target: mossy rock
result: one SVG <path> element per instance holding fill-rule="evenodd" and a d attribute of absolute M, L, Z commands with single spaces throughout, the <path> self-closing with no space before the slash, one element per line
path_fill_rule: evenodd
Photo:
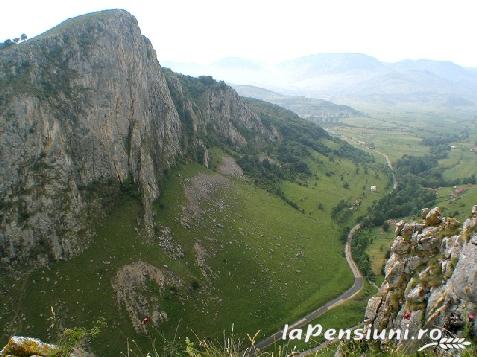
<path fill-rule="evenodd" d="M 46 343 L 42 342 L 41 340 L 29 337 L 23 337 L 15 336 L 10 338 L 7 344 L 0 353 L 1 356 L 27 357 L 36 355 L 41 356 L 54 356 L 58 354 L 59 350 L 56 346 Z"/>

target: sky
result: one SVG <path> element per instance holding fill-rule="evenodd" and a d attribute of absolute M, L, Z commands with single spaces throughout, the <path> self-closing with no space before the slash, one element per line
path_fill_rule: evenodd
<path fill-rule="evenodd" d="M 155 1 L 99 0 L 25 0 L 18 3 L 14 1 L 3 2 L 0 11 L 0 40 L 16 37 L 23 33 L 31 37 L 41 33 L 70 17 L 94 11 L 111 8 L 124 8 L 137 18 L 143 34 L 151 40 L 158 54 L 159 61 L 209 63 L 225 57 L 241 57 L 269 63 L 274 63 L 310 54 L 347 52 L 368 54 L 384 61 L 393 62 L 405 59 L 420 59 L 449 60 L 464 66 L 477 67 L 477 49 L 475 45 L 477 30 L 477 2 L 472 0 L 296 0 L 289 1 L 249 0 L 159 0 Z"/>

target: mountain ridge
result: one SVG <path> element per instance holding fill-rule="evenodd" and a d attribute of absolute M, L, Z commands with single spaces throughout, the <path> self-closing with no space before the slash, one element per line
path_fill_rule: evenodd
<path fill-rule="evenodd" d="M 231 85 L 242 97 L 250 97 L 270 102 L 290 110 L 302 117 L 319 123 L 324 122 L 335 121 L 352 117 L 364 116 L 364 114 L 351 107 L 344 105 L 339 105 L 329 101 L 322 99 L 311 98 L 303 96 L 289 96 L 266 89 L 254 86 L 246 85 Z"/>
<path fill-rule="evenodd" d="M 152 204 L 160 194 L 159 183 L 162 173 L 177 162 L 178 158 L 199 153 L 203 156 L 207 149 L 202 140 L 208 126 L 200 123 L 207 118 L 203 115 L 191 118 L 192 123 L 185 123 L 178 113 L 166 79 L 150 42 L 141 33 L 135 18 L 124 10 L 107 10 L 70 19 L 41 35 L 26 42 L 0 51 L 0 79 L 1 85 L 0 100 L 1 131 L 0 140 L 2 161 L 0 194 L 3 202 L 0 235 L 3 257 L 8 262 L 29 257 L 38 249 L 36 256 L 39 260 L 62 259 L 77 254 L 83 245 L 78 235 L 91 236 L 83 229 L 85 201 L 84 189 L 94 184 L 112 182 L 123 185 L 130 181 L 139 187 L 144 209 L 143 226 L 150 236 L 154 235 Z M 247 108 L 233 90 L 224 84 L 213 87 L 218 94 L 210 102 L 209 114 L 222 113 L 213 117 L 215 125 L 211 130 L 235 147 L 248 145 L 243 131 L 254 131 L 249 137 L 261 136 L 264 141 L 273 136 L 256 115 Z M 68 223 L 60 229 L 59 216 Z M 181 91 L 181 83 L 176 83 L 176 91 Z M 17 192 L 24 192 L 18 200 Z"/>
<path fill-rule="evenodd" d="M 322 53 L 296 58 L 276 64 L 263 65 L 258 69 L 247 68 L 246 70 L 217 68 L 213 65 L 203 65 L 193 68 L 184 64 L 179 65 L 169 62 L 168 66 L 178 71 L 191 72 L 198 69 L 222 80 L 239 85 L 252 85 L 266 88 L 289 95 L 322 98 L 350 105 L 359 104 L 390 105 L 398 107 L 411 106 L 420 110 L 435 107 L 447 109 L 464 109 L 477 106 L 477 76 L 475 70 L 463 67 L 449 61 L 421 60 L 404 60 L 392 63 L 379 61 L 374 57 L 358 53 Z M 467 103 L 462 106 L 458 103 Z M 458 97 L 457 101 L 451 99 Z"/>

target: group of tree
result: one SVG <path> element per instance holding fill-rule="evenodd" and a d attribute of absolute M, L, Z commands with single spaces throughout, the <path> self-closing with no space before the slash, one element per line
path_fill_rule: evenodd
<path fill-rule="evenodd" d="M 477 180 L 475 175 L 450 180 L 443 177 L 442 170 L 439 166 L 439 160 L 447 158 L 448 154 L 451 149 L 449 145 L 450 143 L 466 139 L 468 135 L 466 132 L 461 134 L 454 134 L 444 135 L 423 139 L 424 144 L 430 146 L 430 154 L 423 156 L 415 156 L 405 155 L 395 163 L 395 170 L 399 185 L 398 189 L 387 195 L 373 205 L 365 219 L 365 223 L 370 226 L 381 226 L 387 219 L 404 217 L 417 213 L 422 207 L 429 207 L 435 204 L 436 198 L 435 188 L 446 187 L 464 184 L 476 184 Z"/>
<path fill-rule="evenodd" d="M 468 134 L 463 133 L 459 135 L 453 134 L 425 138 L 422 143 L 430 147 L 430 153 L 422 157 L 405 155 L 395 163 L 395 171 L 399 185 L 397 189 L 383 197 L 370 207 L 366 216 L 361 219 L 364 226 L 363 231 L 357 234 L 353 240 L 353 255 L 360 269 L 367 278 L 371 280 L 375 278 L 366 249 L 371 241 L 370 231 L 366 228 L 381 226 L 386 230 L 390 229 L 386 221 L 390 219 L 397 219 L 418 213 L 421 208 L 434 206 L 437 198 L 435 189 L 439 187 L 445 187 L 468 183 L 477 184 L 475 174 L 469 177 L 450 180 L 445 179 L 439 166 L 439 160 L 446 158 L 451 149 L 449 144 L 466 139 Z M 331 212 L 335 219 L 339 218 L 338 213 L 345 203 L 341 203 Z M 344 242 L 349 228 L 347 226 L 340 239 Z"/>
<path fill-rule="evenodd" d="M 11 39 L 8 39 L 3 42 L 0 42 L 0 49 L 9 47 L 11 46 L 27 40 L 27 35 L 23 33 L 23 34 L 20 35 L 20 37 L 16 37 Z"/>

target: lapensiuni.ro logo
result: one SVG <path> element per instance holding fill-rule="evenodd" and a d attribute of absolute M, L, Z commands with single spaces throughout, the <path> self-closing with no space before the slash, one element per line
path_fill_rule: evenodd
<path fill-rule="evenodd" d="M 282 340 L 303 340 L 306 344 L 312 338 L 323 336 L 325 340 L 329 341 L 340 340 L 352 340 L 356 341 L 365 340 L 373 340 L 377 341 L 382 340 L 407 341 L 418 340 L 427 342 L 417 350 L 422 351 L 430 347 L 438 347 L 445 350 L 464 349 L 472 343 L 460 337 L 446 337 L 441 329 L 419 329 L 416 334 L 411 334 L 410 329 L 387 329 L 379 330 L 375 329 L 370 325 L 363 327 L 348 329 L 330 329 L 324 330 L 322 325 L 318 324 L 314 325 L 310 324 L 305 328 L 295 328 L 285 325 L 282 332 Z"/>

